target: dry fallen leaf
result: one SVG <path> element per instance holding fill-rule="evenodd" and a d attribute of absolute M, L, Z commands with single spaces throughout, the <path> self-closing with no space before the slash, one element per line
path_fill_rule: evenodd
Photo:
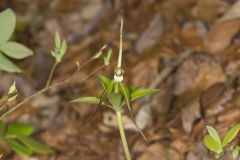
<path fill-rule="evenodd" d="M 212 85 L 218 82 L 224 82 L 226 79 L 226 77 L 221 66 L 216 62 L 209 56 L 205 54 L 195 54 L 187 59 L 177 70 L 175 76 L 175 87 L 174 92 L 176 95 L 180 95 L 185 94 L 189 96 L 188 91 L 198 90 L 196 89 L 198 88 L 202 91 L 206 89 Z"/>
<path fill-rule="evenodd" d="M 193 130 L 192 129 L 194 123 L 197 119 L 201 118 L 200 103 L 199 98 L 196 98 L 196 99 L 189 103 L 186 107 L 181 110 L 181 114 L 182 122 L 183 127 L 186 132 L 189 133 Z"/>
<path fill-rule="evenodd" d="M 140 160 L 160 160 L 158 159 L 165 160 L 181 160 L 181 158 L 178 152 L 177 152 L 173 149 L 163 145 L 159 143 L 154 144 L 150 145 L 140 157 L 140 158 L 137 159 Z"/>
<path fill-rule="evenodd" d="M 218 54 L 229 46 L 233 37 L 235 36 L 240 29 L 240 1 L 237 1 L 225 14 L 225 15 L 214 23 L 209 32 L 208 32 L 204 42 L 205 48 L 208 52 L 214 54 Z"/>
<path fill-rule="evenodd" d="M 149 25 L 146 29 L 141 35 L 137 41 L 135 47 L 137 52 L 140 54 L 145 53 L 143 52 L 147 50 L 145 49 L 148 49 L 152 47 L 157 43 L 160 38 L 163 31 L 162 32 L 163 27 L 163 23 L 164 23 L 161 15 L 159 14 L 161 13 L 157 13 L 150 22 Z"/>

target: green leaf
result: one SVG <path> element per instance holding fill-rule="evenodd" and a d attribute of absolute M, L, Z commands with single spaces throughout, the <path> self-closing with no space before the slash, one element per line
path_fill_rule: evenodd
<path fill-rule="evenodd" d="M 240 124 L 239 124 L 235 126 L 229 130 L 224 138 L 222 143 L 222 147 L 224 147 L 234 139 L 238 133 L 240 129 Z"/>
<path fill-rule="evenodd" d="M 2 134 L 4 130 L 4 125 L 3 121 L 0 120 L 0 134 Z"/>
<path fill-rule="evenodd" d="M 30 136 L 35 131 L 35 127 L 31 126 L 33 125 L 27 124 L 17 123 L 13 123 L 9 125 L 7 129 L 7 136 Z"/>
<path fill-rule="evenodd" d="M 16 18 L 14 13 L 11 9 L 7 9 L 1 12 L 0 13 L 0 25 L 1 23 L 0 32 L 0 45 L 1 45 L 7 42 L 10 38 L 15 28 L 16 22 Z"/>
<path fill-rule="evenodd" d="M 74 103 L 83 103 L 94 104 L 99 105 L 100 101 L 100 99 L 96 97 L 82 97 L 75 99 L 69 102 Z M 112 109 L 113 109 L 112 106 L 109 105 L 104 102 L 101 102 L 101 105 L 108 107 Z"/>
<path fill-rule="evenodd" d="M 147 140 L 145 136 L 141 130 L 138 126 L 134 119 L 130 103 L 130 96 L 129 89 L 124 85 L 125 84 L 121 82 L 120 85 L 120 87 L 122 90 L 123 95 L 127 105 L 130 116 L 132 120 L 132 121 L 136 127 L 140 134 L 141 134 L 145 141 L 147 141 Z"/>
<path fill-rule="evenodd" d="M 64 40 L 63 39 L 62 45 L 60 51 L 60 55 L 62 55 L 62 58 L 66 52 L 67 48 L 67 42 Z"/>
<path fill-rule="evenodd" d="M 106 77 L 102 75 L 100 75 L 98 76 L 104 89 L 106 88 L 110 85 L 111 81 L 111 80 Z"/>
<path fill-rule="evenodd" d="M 51 52 L 52 56 L 54 57 L 57 62 L 61 62 L 64 55 L 65 55 L 67 48 L 67 42 L 65 40 L 61 40 L 60 36 L 58 32 L 56 32 L 55 35 L 55 47 L 54 51 Z"/>
<path fill-rule="evenodd" d="M 207 129 L 209 134 L 217 143 L 221 145 L 221 140 L 217 132 L 213 127 L 209 126 L 207 126 Z"/>
<path fill-rule="evenodd" d="M 57 48 L 61 48 L 61 41 L 60 36 L 58 32 L 55 32 L 55 47 Z"/>
<path fill-rule="evenodd" d="M 120 108 L 123 101 L 123 98 L 121 94 L 117 93 L 111 93 L 107 95 L 109 96 L 108 97 L 109 101 L 113 106 L 115 109 L 117 107 L 118 110 Z"/>
<path fill-rule="evenodd" d="M 207 148 L 212 151 L 218 153 L 218 154 L 222 152 L 221 144 L 220 146 L 217 141 L 209 135 L 206 135 L 204 138 L 204 143 Z"/>
<path fill-rule="evenodd" d="M 8 139 L 9 138 L 5 139 L 5 140 L 10 147 L 10 148 L 16 152 L 21 155 L 25 155 L 30 156 L 32 154 L 32 150 L 26 146 L 13 139 Z"/>
<path fill-rule="evenodd" d="M 107 94 L 108 96 L 109 92 L 110 94 L 113 89 L 115 82 L 113 79 L 111 82 L 110 80 L 110 83 L 104 90 L 101 96 L 100 95 L 100 100 L 97 108 L 99 108 L 100 104 L 101 106 L 103 102 Z"/>
<path fill-rule="evenodd" d="M 138 87 L 134 86 L 128 86 L 129 91 L 131 94 L 136 91 L 138 90 L 136 89 L 140 89 Z"/>
<path fill-rule="evenodd" d="M 8 56 L 15 59 L 22 59 L 27 57 L 33 55 L 33 54 L 32 50 L 31 50 L 25 46 L 19 43 L 15 42 L 8 42 L 0 46 L 0 50 Z"/>
<path fill-rule="evenodd" d="M 86 103 L 95 104 L 99 104 L 100 100 L 99 98 L 95 97 L 80 97 L 82 98 L 78 98 L 71 101 L 69 102 L 76 103 Z"/>
<path fill-rule="evenodd" d="M 234 147 L 234 149 L 232 151 L 232 155 L 234 160 L 236 159 L 239 153 L 239 147 L 238 146 Z"/>
<path fill-rule="evenodd" d="M 20 73 L 23 71 L 19 68 L 14 64 L 7 58 L 1 53 L 0 54 L 0 70 L 2 70 L 8 72 L 13 72 Z"/>
<path fill-rule="evenodd" d="M 147 89 L 141 88 L 139 89 L 138 89 L 132 93 L 131 94 L 131 101 L 135 100 L 142 97 L 152 94 L 160 90 L 156 89 Z"/>
<path fill-rule="evenodd" d="M 49 147 L 31 138 L 20 136 L 18 138 L 22 143 L 28 147 L 33 151 L 37 153 L 44 154 L 49 154 L 53 153 L 53 150 Z"/>

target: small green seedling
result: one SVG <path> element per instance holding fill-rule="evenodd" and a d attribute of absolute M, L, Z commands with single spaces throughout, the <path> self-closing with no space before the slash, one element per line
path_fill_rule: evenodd
<path fill-rule="evenodd" d="M 53 51 L 51 53 L 54 58 L 55 58 L 55 62 L 50 72 L 50 74 L 46 84 L 46 88 L 49 87 L 50 84 L 55 70 L 58 64 L 62 61 L 63 57 L 65 54 L 67 50 L 67 42 L 65 40 L 61 40 L 60 36 L 58 32 L 56 32 L 55 35 L 55 47 Z"/>
<path fill-rule="evenodd" d="M 35 131 L 35 129 L 32 125 L 19 123 L 13 123 L 9 124 L 5 129 L 3 122 L 1 120 L 0 122 L 0 138 L 4 140 L 9 146 L 9 147 L 21 156 L 29 156 L 33 154 L 35 151 L 35 153 L 44 154 L 49 154 L 53 153 L 53 150 L 47 146 L 41 143 L 30 137 Z"/>
<path fill-rule="evenodd" d="M 16 17 L 14 13 L 11 9 L 7 9 L 1 12 L 0 13 L 0 59 L 0 70 L 6 71 L 9 72 L 15 72 L 19 73 L 23 71 L 8 59 L 10 58 L 15 59 L 23 59 L 29 56 L 33 55 L 33 52 L 25 46 L 22 44 L 9 40 L 11 37 L 14 31 L 16 24 Z"/>
<path fill-rule="evenodd" d="M 56 32 L 55 35 L 55 48 L 51 53 L 54 58 L 55 56 L 55 58 L 57 62 L 57 63 L 61 62 L 63 57 L 66 52 L 67 48 L 67 42 L 65 40 L 61 40 L 60 36 L 58 32 Z"/>
<path fill-rule="evenodd" d="M 6 127 L 4 126 L 3 121 L 0 121 L 0 139 L 4 140 L 9 146 L 9 147 L 17 153 L 22 156 L 29 156 L 34 152 L 42 154 L 49 154 L 54 152 L 48 147 L 42 144 L 30 137 L 34 132 L 35 128 L 31 125 L 19 123 L 14 123 L 10 124 Z M 1 99 L 0 100 L 0 105 L 3 110 L 4 106 L 8 107 L 8 102 L 15 100 L 18 94 L 16 88 L 15 81 L 12 86 L 9 89 L 8 94 Z"/>
<path fill-rule="evenodd" d="M 97 106 L 96 110 L 92 114 L 91 118 L 95 115 L 101 106 L 104 106 L 109 108 L 115 111 L 118 123 L 118 125 L 122 142 L 125 154 L 127 160 L 131 160 L 131 158 L 124 130 L 124 125 L 122 119 L 122 114 L 123 110 L 127 105 L 127 108 L 129 112 L 131 118 L 136 127 L 144 138 L 146 141 L 146 138 L 143 133 L 139 128 L 136 123 L 134 119 L 131 107 L 131 102 L 137 99 L 154 93 L 159 90 L 155 89 L 147 89 L 129 86 L 127 86 L 123 83 L 124 75 L 123 77 L 124 71 L 121 65 L 122 61 L 122 38 L 123 22 L 123 18 L 121 19 L 120 38 L 120 47 L 119 51 L 118 64 L 115 70 L 114 77 L 115 78 L 111 80 L 104 76 L 100 75 L 99 78 L 101 83 L 103 87 L 103 91 L 100 97 L 101 98 L 95 97 L 82 97 L 71 101 L 71 102 L 78 103 L 85 103 L 96 104 Z"/>
<path fill-rule="evenodd" d="M 223 140 L 222 140 L 217 132 L 213 127 L 207 126 L 208 133 L 209 134 L 204 137 L 204 143 L 207 148 L 212 151 L 216 153 L 216 156 L 214 157 L 218 160 L 228 151 L 226 150 L 230 148 L 234 160 L 236 160 L 239 154 L 240 148 L 240 146 L 232 144 L 231 143 L 235 137 L 236 137 L 240 130 L 240 124 L 233 126 L 229 131 L 228 131 Z"/>

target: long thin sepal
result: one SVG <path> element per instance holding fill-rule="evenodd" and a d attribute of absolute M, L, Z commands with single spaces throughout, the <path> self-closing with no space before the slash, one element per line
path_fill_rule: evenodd
<path fill-rule="evenodd" d="M 109 83 L 108 88 L 107 86 L 100 97 L 100 100 L 97 106 L 97 107 L 94 112 L 93 112 L 88 120 L 89 121 L 91 121 L 94 116 L 95 116 L 99 109 L 102 104 L 103 101 L 106 96 L 111 90 L 114 85 L 115 81 L 113 79 L 110 84 Z"/>
<path fill-rule="evenodd" d="M 120 35 L 120 42 L 119 46 L 120 44 L 119 48 L 118 63 L 118 67 L 121 68 L 122 58 L 122 41 L 123 37 L 122 39 L 123 33 L 123 24 L 124 20 L 122 15 L 121 20 Z"/>
<path fill-rule="evenodd" d="M 147 141 L 147 140 L 144 134 L 139 127 L 136 122 L 133 115 L 130 103 L 130 98 L 126 87 L 121 81 L 120 85 L 122 92 L 126 101 L 126 102 L 130 116 L 132 121 L 136 127 L 139 132 L 142 136 L 145 141 Z"/>

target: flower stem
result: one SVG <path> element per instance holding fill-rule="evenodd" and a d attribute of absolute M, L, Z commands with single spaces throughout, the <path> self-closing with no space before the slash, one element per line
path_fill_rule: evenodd
<path fill-rule="evenodd" d="M 131 160 L 131 158 L 127 142 L 125 134 L 123 121 L 122 119 L 122 115 L 121 111 L 116 111 L 116 113 L 118 124 L 119 129 L 122 142 L 123 147 L 124 149 L 125 155 L 127 160 Z"/>

